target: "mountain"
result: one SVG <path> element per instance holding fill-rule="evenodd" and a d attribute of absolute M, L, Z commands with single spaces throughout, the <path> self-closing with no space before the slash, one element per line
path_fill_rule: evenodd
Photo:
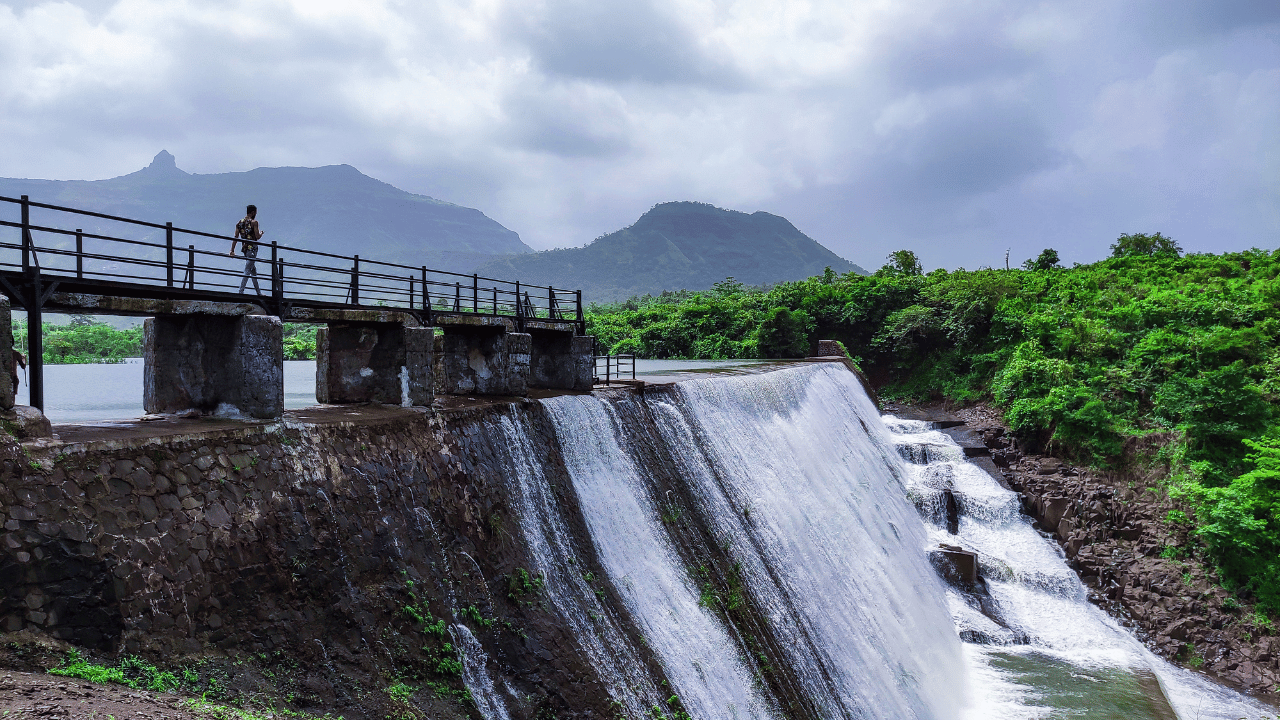
<path fill-rule="evenodd" d="M 0 195 L 15 198 L 25 193 L 36 201 L 154 222 L 172 221 L 175 226 L 230 236 L 248 203 L 257 204 L 265 241 L 296 247 L 370 259 L 465 273 L 494 256 L 532 252 L 515 233 L 476 210 L 403 191 L 363 174 L 351 166 L 258 168 L 251 171 L 202 175 L 182 172 L 172 154 L 162 150 L 147 168 L 120 177 L 95 181 L 56 181 L 0 178 Z M 92 232 L 95 221 L 84 217 L 84 230 Z"/>
<path fill-rule="evenodd" d="M 583 290 L 586 302 L 615 302 L 636 295 L 681 289 L 703 290 L 730 276 L 749 285 L 801 279 L 822 273 L 828 266 L 838 273 L 867 271 L 843 259 L 797 229 L 784 218 L 764 212 L 744 213 L 695 202 L 668 202 L 653 207 L 633 225 L 601 237 L 584 247 L 554 250 L 494 259 L 476 269 L 481 276 L 518 278 L 527 283 Z"/>

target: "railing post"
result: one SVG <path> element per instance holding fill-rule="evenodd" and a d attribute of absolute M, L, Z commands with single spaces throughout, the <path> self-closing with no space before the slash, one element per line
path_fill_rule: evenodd
<path fill-rule="evenodd" d="M 167 287 L 173 287 L 174 283 L 173 229 L 173 222 L 166 222 L 166 281 Z"/>
<path fill-rule="evenodd" d="M 498 313 L 498 291 L 496 285 L 492 288 L 493 292 L 493 297 L 492 314 L 496 316 Z"/>
<path fill-rule="evenodd" d="M 554 291 L 553 287 L 548 286 L 548 319 L 553 320 L 557 319 L 556 307 Z"/>
<path fill-rule="evenodd" d="M 473 313 L 478 313 L 478 274 L 473 274 Z"/>
<path fill-rule="evenodd" d="M 350 298 L 351 297 L 351 305 L 359 305 L 359 255 L 354 255 L 354 262 L 352 270 Z"/>
<path fill-rule="evenodd" d="M 427 271 L 425 266 L 422 266 L 421 271 L 422 300 L 423 304 L 423 310 L 429 312 L 431 308 L 431 300 L 426 277 Z"/>
<path fill-rule="evenodd" d="M 455 300 L 453 310 L 455 312 L 460 312 L 460 287 L 461 289 L 460 281 L 455 281 Z"/>
<path fill-rule="evenodd" d="M 273 241 L 271 245 L 272 288 L 272 295 L 276 308 L 277 312 L 280 312 L 280 307 L 283 297 L 282 273 L 280 271 L 277 242 Z"/>
<path fill-rule="evenodd" d="M 76 228 L 76 276 L 79 280 L 83 278 L 83 233 L 82 229 Z"/>
<path fill-rule="evenodd" d="M 195 266 L 194 249 L 194 245 L 189 245 L 188 249 L 189 257 L 188 256 L 187 273 L 184 282 L 184 287 L 188 289 L 194 289 L 195 285 L 194 280 Z"/>
<path fill-rule="evenodd" d="M 30 214 L 29 197 L 26 195 L 21 195 L 21 226 L 22 266 L 24 275 L 30 274 L 31 268 L 31 249 L 32 241 L 30 229 Z"/>
<path fill-rule="evenodd" d="M 408 307 L 411 311 L 414 307 L 415 301 L 415 279 L 411 275 L 409 278 L 409 284 L 410 296 L 409 300 Z"/>
<path fill-rule="evenodd" d="M 577 321 L 580 327 L 580 334 L 585 336 L 585 323 L 582 305 L 582 293 L 580 289 L 575 291 L 576 307 L 576 315 Z"/>

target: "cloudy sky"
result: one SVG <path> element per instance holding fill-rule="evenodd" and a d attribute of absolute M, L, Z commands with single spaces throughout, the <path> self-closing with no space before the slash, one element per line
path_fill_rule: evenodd
<path fill-rule="evenodd" d="M 852 261 L 873 269 L 895 248 L 914 248 L 928 267 L 1002 265 L 1008 247 L 1015 263 L 1053 246 L 1067 262 L 1097 260 L 1119 233 L 1162 231 L 1193 251 L 1280 247 L 1280 3 L 1275 0 L 741 0 L 546 0 L 540 1 L 468 0 L 168 0 L 0 1 L 0 176 L 98 180 L 137 170 L 163 147 L 190 173 L 237 171 L 259 166 L 348 164 L 404 189 L 479 208 L 539 248 L 578 245 L 628 224 L 657 202 L 690 198 L 740 210 L 775 212 Z"/>

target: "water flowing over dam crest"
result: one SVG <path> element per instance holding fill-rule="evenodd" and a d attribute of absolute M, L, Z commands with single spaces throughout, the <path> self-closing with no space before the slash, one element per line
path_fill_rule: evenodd
<path fill-rule="evenodd" d="M 346 717 L 361 717 L 360 689 L 401 683 L 400 702 L 436 717 L 525 718 L 914 718 L 919 719 L 1081 717 L 1141 719 L 1259 717 L 1274 712 L 1164 663 L 1091 604 L 1057 547 L 1036 533 L 1009 492 L 927 423 L 881 416 L 856 376 L 839 363 L 810 363 L 762 373 L 701 379 L 637 392 L 629 389 L 396 414 L 378 421 L 264 425 L 235 435 L 177 437 L 159 445 L 65 448 L 55 457 L 6 461 L 0 507 L 9 532 L 0 554 L 0 619 L 9 633 L 44 633 L 84 646 L 158 656 L 282 654 L 307 661 L 293 680 L 302 706 L 351 707 Z M 948 585 L 938 545 L 973 554 L 973 576 Z"/>

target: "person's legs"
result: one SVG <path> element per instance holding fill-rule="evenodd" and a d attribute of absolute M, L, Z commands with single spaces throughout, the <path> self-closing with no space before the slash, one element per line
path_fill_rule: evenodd
<path fill-rule="evenodd" d="M 257 295 L 262 295 L 256 273 L 256 258 L 251 257 L 246 260 L 246 264 L 239 291 L 243 295 L 247 281 L 252 277 L 254 287 Z"/>

